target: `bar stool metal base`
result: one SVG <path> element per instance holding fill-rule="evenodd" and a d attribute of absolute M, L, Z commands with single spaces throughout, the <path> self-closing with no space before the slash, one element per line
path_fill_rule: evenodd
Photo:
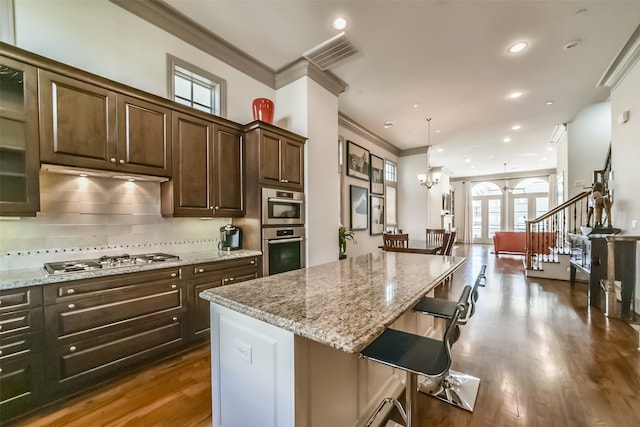
<path fill-rule="evenodd" d="M 452 370 L 450 370 L 448 375 L 439 382 L 435 381 L 430 378 L 424 378 L 419 385 L 419 391 L 462 409 L 473 412 L 479 388 L 480 379 L 469 375 Z"/>

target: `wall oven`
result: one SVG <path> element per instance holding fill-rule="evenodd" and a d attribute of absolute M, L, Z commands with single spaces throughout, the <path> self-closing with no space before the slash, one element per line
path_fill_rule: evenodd
<path fill-rule="evenodd" d="M 262 188 L 262 226 L 281 225 L 303 225 L 305 220 L 305 210 L 304 193 L 300 192 L 283 190 L 268 188 Z"/>
<path fill-rule="evenodd" d="M 303 226 L 297 226 L 293 227 L 262 228 L 263 275 L 265 276 L 303 268 L 305 267 L 305 230 Z"/>

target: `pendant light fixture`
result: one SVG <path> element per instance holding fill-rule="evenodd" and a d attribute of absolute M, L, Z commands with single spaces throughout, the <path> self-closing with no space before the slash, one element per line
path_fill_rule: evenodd
<path fill-rule="evenodd" d="M 427 118 L 428 126 L 428 138 L 427 151 L 426 155 L 427 165 L 426 174 L 417 174 L 418 180 L 420 185 L 428 188 L 426 189 L 431 189 L 434 185 L 438 184 L 440 176 L 440 172 L 432 172 L 430 165 L 430 154 L 432 147 L 430 140 L 430 136 L 431 132 L 430 129 L 430 125 L 432 118 Z"/>

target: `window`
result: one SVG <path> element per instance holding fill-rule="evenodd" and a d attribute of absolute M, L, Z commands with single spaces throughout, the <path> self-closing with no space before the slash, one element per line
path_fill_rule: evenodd
<path fill-rule="evenodd" d="M 396 183 L 397 181 L 397 165 L 394 163 L 387 160 L 385 162 L 385 181 L 388 183 Z"/>
<path fill-rule="evenodd" d="M 170 55 L 168 55 L 169 71 L 169 80 L 170 84 L 169 91 L 170 96 L 174 101 L 201 111 L 224 117 L 226 114 L 226 81 L 206 71 Z"/>
<path fill-rule="evenodd" d="M 473 220 L 472 229 L 473 241 L 476 243 L 491 243 L 494 233 L 502 229 L 502 191 L 497 185 L 491 182 L 482 182 L 472 186 L 472 210 Z"/>
<path fill-rule="evenodd" d="M 526 221 L 539 217 L 549 210 L 549 201 L 548 197 L 549 185 L 547 181 L 539 178 L 529 178 L 522 181 L 515 186 L 513 190 L 513 200 L 510 213 L 514 231 L 526 231 Z"/>

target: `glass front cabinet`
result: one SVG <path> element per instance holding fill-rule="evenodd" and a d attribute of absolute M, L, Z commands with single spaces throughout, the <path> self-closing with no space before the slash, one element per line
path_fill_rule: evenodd
<path fill-rule="evenodd" d="M 4 56 L 0 54 L 0 216 L 35 216 L 39 208 L 39 142 L 37 100 L 37 72 L 36 68 Z"/>

